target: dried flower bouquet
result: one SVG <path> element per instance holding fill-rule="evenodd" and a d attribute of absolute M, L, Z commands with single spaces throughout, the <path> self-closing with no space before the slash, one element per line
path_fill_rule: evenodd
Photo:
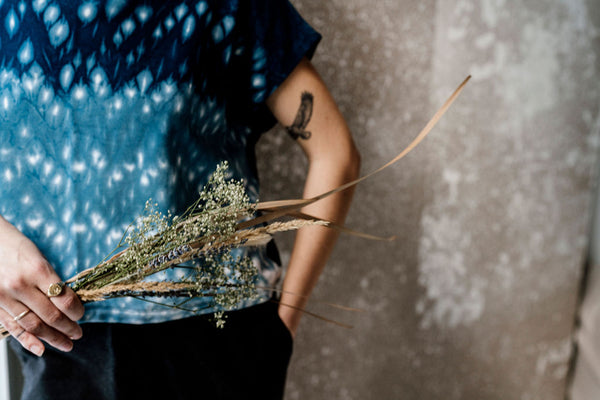
<path fill-rule="evenodd" d="M 310 225 L 321 225 L 354 235 L 377 240 L 392 240 L 357 232 L 322 219 L 303 214 L 299 210 L 305 206 L 353 186 L 389 167 L 407 154 L 423 140 L 458 96 L 470 78 L 465 79 L 412 142 L 390 162 L 367 175 L 313 198 L 256 203 L 251 203 L 244 190 L 243 183 L 227 178 L 227 163 L 220 164 L 201 192 L 197 201 L 181 216 L 164 215 L 156 210 L 156 205 L 148 200 L 143 214 L 125 233 L 114 251 L 98 265 L 80 273 L 66 281 L 84 303 L 128 296 L 144 299 L 160 297 L 182 298 L 182 302 L 168 307 L 182 308 L 189 298 L 206 297 L 217 307 L 224 310 L 232 308 L 241 302 L 256 296 L 259 290 L 275 290 L 275 288 L 262 288 L 257 285 L 257 271 L 248 258 L 236 258 L 231 254 L 234 248 L 258 246 L 268 243 L 274 233 L 293 230 Z M 178 281 L 150 281 L 146 278 L 170 268 L 191 268 L 192 273 Z M 222 326 L 224 322 L 222 311 L 214 315 L 218 326 Z M 0 339 L 10 334 L 0 324 Z M 200 262 L 194 267 L 185 264 L 194 260 Z"/>

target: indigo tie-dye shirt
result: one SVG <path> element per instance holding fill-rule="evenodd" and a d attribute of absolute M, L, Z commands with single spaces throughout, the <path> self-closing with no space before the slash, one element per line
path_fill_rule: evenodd
<path fill-rule="evenodd" d="M 304 56 L 311 56 L 320 38 L 286 0 L 185 0 L 177 1 L 155 0 L 0 0 L 0 214 L 30 238 L 64 279 L 101 261 L 117 244 L 127 226 L 140 214 L 148 198 L 176 214 L 194 201 L 199 190 L 220 161 L 227 160 L 235 178 L 244 179 L 252 201 L 259 197 L 253 147 L 259 135 L 275 123 L 264 102 Z M 119 299 L 89 304 L 83 321 L 141 323 L 165 321 L 191 315 L 186 312 L 134 299 Z M 249 250 L 266 284 L 273 285 L 279 280 L 280 266 L 266 249 Z M 203 308 L 202 299 L 185 307 Z"/>

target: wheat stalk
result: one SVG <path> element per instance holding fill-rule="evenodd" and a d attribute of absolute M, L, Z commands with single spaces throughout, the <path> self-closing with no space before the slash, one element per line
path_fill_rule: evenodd
<path fill-rule="evenodd" d="M 147 297 L 216 296 L 224 309 L 232 307 L 244 298 L 255 296 L 257 288 L 255 284 L 256 272 L 248 260 L 236 260 L 238 282 L 233 284 L 223 269 L 223 262 L 232 262 L 230 250 L 237 247 L 262 245 L 269 241 L 274 233 L 299 229 L 305 226 L 318 225 L 361 237 L 378 240 L 393 240 L 393 237 L 383 238 L 358 232 L 300 212 L 303 207 L 354 186 L 393 165 L 409 153 L 426 137 L 462 91 L 470 78 L 469 75 L 458 87 L 410 144 L 388 163 L 368 174 L 320 195 L 307 199 L 294 199 L 250 204 L 241 182 L 225 180 L 226 164 L 219 165 L 197 201 L 180 217 L 169 218 L 158 213 L 147 203 L 144 217 L 141 224 L 133 228 L 128 237 L 126 232 L 113 253 L 97 266 L 82 272 L 66 281 L 84 302 L 99 301 L 119 296 Z M 185 262 L 197 259 L 203 260 L 206 270 L 198 273 L 210 272 L 204 278 L 191 282 L 144 282 L 146 277 Z M 9 336 L 8 331 L 0 324 L 0 337 Z M 285 216 L 293 218 L 288 221 L 276 221 Z M 222 296 L 222 289 L 231 296 Z M 254 216 L 257 210 L 262 214 Z"/>

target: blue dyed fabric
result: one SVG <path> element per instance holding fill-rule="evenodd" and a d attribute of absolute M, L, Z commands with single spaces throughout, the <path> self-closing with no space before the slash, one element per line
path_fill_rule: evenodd
<path fill-rule="evenodd" d="M 149 198 L 176 215 L 187 208 L 218 163 L 227 159 L 234 178 L 244 179 L 252 201 L 259 198 L 253 146 L 260 135 L 275 123 L 264 102 L 304 56 L 311 56 L 320 38 L 286 0 L 216 0 L 212 1 L 116 0 L 85 1 L 45 0 L 0 0 L 0 214 L 33 240 L 63 279 L 100 262 L 117 244 L 127 226 L 140 214 Z M 189 316 L 189 313 L 133 299 L 120 299 L 89 304 L 83 321 L 141 323 L 165 321 Z M 261 271 L 262 284 L 275 285 L 281 275 L 277 259 L 264 248 L 248 251 Z M 214 312 L 200 299 L 185 305 L 207 312 Z M 267 300 L 267 294 L 253 303 Z"/>

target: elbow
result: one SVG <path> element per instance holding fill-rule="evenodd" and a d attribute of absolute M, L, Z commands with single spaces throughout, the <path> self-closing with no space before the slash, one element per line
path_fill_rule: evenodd
<path fill-rule="evenodd" d="M 332 176 L 336 176 L 336 179 L 340 184 L 354 180 L 359 177 L 361 164 L 361 155 L 352 138 L 348 135 L 346 139 L 317 146 L 306 153 L 309 164 L 309 169 Z"/>
<path fill-rule="evenodd" d="M 361 161 L 361 156 L 359 151 L 353 142 L 349 151 L 347 165 L 346 163 L 346 168 L 348 175 L 349 180 L 354 180 L 358 178 L 360 173 Z"/>
<path fill-rule="evenodd" d="M 361 156 L 359 151 L 352 141 L 343 146 L 338 147 L 336 152 L 329 152 L 328 159 L 327 161 L 323 160 L 325 164 L 323 165 L 329 165 L 332 171 L 336 169 L 340 182 L 349 182 L 355 180 L 359 177 L 361 165 Z"/>
<path fill-rule="evenodd" d="M 337 147 L 336 151 L 329 151 L 323 152 L 320 156 L 309 159 L 309 163 L 318 170 L 327 170 L 338 177 L 340 183 L 349 182 L 355 180 L 359 177 L 361 164 L 361 156 L 359 151 L 351 140 L 344 145 Z"/>

